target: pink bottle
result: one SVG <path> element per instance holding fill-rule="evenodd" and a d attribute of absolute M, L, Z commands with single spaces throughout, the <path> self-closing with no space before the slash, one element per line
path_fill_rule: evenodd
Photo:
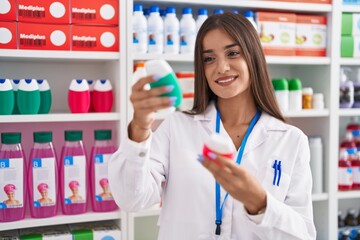
<path fill-rule="evenodd" d="M 90 103 L 89 112 L 94 112 L 93 101 L 93 91 L 95 83 L 95 81 L 93 80 L 87 80 L 89 87 L 90 99 Z"/>
<path fill-rule="evenodd" d="M 342 148 L 340 150 L 340 156 L 338 164 L 338 190 L 342 191 L 351 190 L 353 182 L 352 173 L 352 167 L 348 157 L 348 152 L 346 149 Z"/>
<path fill-rule="evenodd" d="M 73 113 L 86 113 L 89 111 L 90 105 L 90 97 L 89 86 L 86 80 L 80 79 L 75 79 L 71 81 L 71 82 L 68 93 L 68 102 L 70 110 Z"/>
<path fill-rule="evenodd" d="M 17 133 L 1 133 L 1 141 L 2 145 L 0 149 L 0 222 L 8 222 L 23 219 L 25 215 L 26 197 L 26 188 L 25 177 L 26 171 L 25 156 L 21 144 L 21 133 L 15 132 Z"/>
<path fill-rule="evenodd" d="M 111 141 L 111 130 L 95 130 L 95 143 L 91 150 L 91 159 L 90 163 L 91 173 L 91 197 L 92 207 L 93 211 L 98 212 L 105 212 L 112 211 L 118 209 L 118 207 L 113 199 L 113 197 L 109 188 L 108 175 L 108 163 L 111 156 L 115 151 L 115 147 Z"/>
<path fill-rule="evenodd" d="M 87 163 L 85 151 L 82 141 L 82 131 L 65 131 L 65 143 L 62 149 L 61 157 L 60 162 L 60 191 L 62 211 L 64 215 L 65 214 L 69 215 L 78 214 L 86 212 L 87 208 L 88 181 L 86 176 L 87 170 Z"/>
<path fill-rule="evenodd" d="M 30 208 L 31 217 L 36 218 L 43 218 L 55 216 L 57 213 L 58 201 L 58 171 L 56 154 L 52 142 L 52 132 L 34 132 L 33 136 L 34 140 L 34 147 L 31 149 L 28 168 L 28 184 Z"/>
<path fill-rule="evenodd" d="M 112 108 L 113 102 L 113 94 L 111 82 L 109 80 L 105 80 L 101 79 L 103 80 L 97 80 L 94 87 L 92 100 L 95 113 L 96 112 L 110 112 Z"/>

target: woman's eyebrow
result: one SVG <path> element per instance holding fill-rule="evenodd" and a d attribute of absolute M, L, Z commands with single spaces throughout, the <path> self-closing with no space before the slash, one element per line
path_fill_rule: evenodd
<path fill-rule="evenodd" d="M 225 50 L 232 47 L 237 46 L 239 45 L 237 43 L 233 43 L 233 44 L 226 45 L 224 48 L 224 50 Z M 206 49 L 208 50 L 203 50 L 202 52 L 203 54 L 206 53 L 210 53 L 214 51 L 211 49 Z"/>

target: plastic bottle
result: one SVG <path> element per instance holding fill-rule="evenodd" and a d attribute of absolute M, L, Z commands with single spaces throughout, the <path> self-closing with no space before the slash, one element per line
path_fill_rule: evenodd
<path fill-rule="evenodd" d="M 272 79 L 272 84 L 274 88 L 275 92 L 275 95 L 279 106 L 282 111 L 285 112 L 289 110 L 289 92 L 288 81 L 284 78 L 280 78 L 278 79 Z"/>
<path fill-rule="evenodd" d="M 93 91 L 95 83 L 95 82 L 96 81 L 87 79 L 88 86 L 89 86 L 90 102 L 89 112 L 94 112 L 93 101 Z"/>
<path fill-rule="evenodd" d="M 164 22 L 166 15 L 166 9 L 160 9 L 160 16 Z"/>
<path fill-rule="evenodd" d="M 300 79 L 298 78 L 294 78 L 289 80 L 289 111 L 301 111 L 302 109 L 302 84 Z"/>
<path fill-rule="evenodd" d="M 219 8 L 213 10 L 213 14 L 223 14 L 224 12 L 224 10 Z"/>
<path fill-rule="evenodd" d="M 164 46 L 165 44 L 164 52 L 167 53 L 174 54 L 178 54 L 179 52 L 180 45 L 179 44 L 180 35 L 179 34 L 180 29 L 180 25 L 179 21 L 176 16 L 176 8 L 174 7 L 167 7 L 166 12 L 166 16 L 164 22 Z"/>
<path fill-rule="evenodd" d="M 196 21 L 196 32 L 198 32 L 200 28 L 205 21 L 208 17 L 208 10 L 205 8 L 201 8 L 199 9 L 198 10 L 198 15 Z"/>
<path fill-rule="evenodd" d="M 147 24 L 147 20 L 145 16 L 144 17 L 143 6 L 142 4 L 135 4 L 134 7 L 132 31 L 133 31 L 133 52 L 136 53 L 146 53 L 147 51 L 147 28 L 148 28 Z"/>
<path fill-rule="evenodd" d="M 204 143 L 203 150 L 203 155 L 211 160 L 212 158 L 208 155 L 211 153 L 224 156 L 225 157 L 230 158 L 232 159 L 234 155 L 233 150 L 232 144 L 228 139 L 221 135 L 217 133 L 213 133 L 208 140 Z"/>
<path fill-rule="evenodd" d="M 162 18 L 160 17 L 159 8 L 158 6 L 151 6 L 150 11 L 150 15 L 148 19 L 148 52 L 151 53 L 159 54 L 163 53 L 163 49 L 164 47 L 163 43 L 164 37 L 164 24 Z"/>
<path fill-rule="evenodd" d="M 321 137 L 317 136 L 312 136 L 307 139 L 309 139 L 310 157 L 310 165 L 312 174 L 313 182 L 313 186 L 312 193 L 322 193 L 323 191 L 323 153 L 322 142 Z"/>
<path fill-rule="evenodd" d="M 46 114 L 50 111 L 52 103 L 52 96 L 50 87 L 47 80 L 45 79 L 38 79 L 37 82 L 39 87 L 40 95 L 40 103 L 39 114 Z"/>
<path fill-rule="evenodd" d="M 145 62 L 141 61 L 142 62 L 137 62 L 135 65 L 135 71 L 133 73 L 132 82 L 131 86 L 132 85 L 137 82 L 140 78 L 147 76 L 147 73 L 145 67 Z M 150 88 L 149 84 L 147 88 L 150 89 Z"/>
<path fill-rule="evenodd" d="M 346 131 L 345 137 L 341 143 L 339 148 L 346 149 L 349 155 L 348 156 L 350 161 L 351 161 L 356 158 L 357 149 L 356 146 L 352 132 L 353 131 Z"/>
<path fill-rule="evenodd" d="M 342 191 L 351 190 L 353 181 L 352 177 L 352 173 L 351 162 L 350 163 L 348 156 L 348 152 L 345 150 L 347 149 L 340 149 L 340 156 L 338 164 L 338 190 Z"/>
<path fill-rule="evenodd" d="M 14 107 L 14 98 L 15 100 L 13 88 L 11 83 L 10 79 L 0 79 L 0 115 L 9 115 L 13 113 Z"/>
<path fill-rule="evenodd" d="M 25 156 L 21 144 L 21 133 L 17 132 L 11 133 L 2 133 L 1 135 L 0 162 L 0 222 L 7 222 L 20 220 L 24 218 L 26 205 L 26 169 Z"/>
<path fill-rule="evenodd" d="M 118 208 L 114 200 L 109 188 L 108 177 L 108 163 L 111 156 L 115 151 L 116 149 L 111 140 L 111 130 L 95 130 L 94 134 L 95 136 L 95 142 L 91 150 L 90 170 L 91 172 L 91 197 L 92 207 L 93 211 L 98 212 L 106 212 L 115 210 Z"/>
<path fill-rule="evenodd" d="M 338 214 L 338 228 L 342 228 L 345 227 L 345 219 L 342 215 L 342 213 L 339 209 Z"/>
<path fill-rule="evenodd" d="M 345 225 L 348 226 L 357 226 L 358 224 L 356 210 L 354 208 L 350 208 L 349 210 L 348 208 L 347 215 L 345 217 Z"/>
<path fill-rule="evenodd" d="M 302 108 L 305 109 L 311 109 L 314 107 L 312 106 L 313 100 L 313 89 L 309 87 L 307 87 L 302 89 Z"/>
<path fill-rule="evenodd" d="M 352 166 L 353 182 L 352 189 L 357 190 L 359 190 L 360 188 L 360 154 L 359 150 L 356 154 L 356 158 L 354 158 L 351 162 Z"/>
<path fill-rule="evenodd" d="M 33 134 L 34 144 L 30 153 L 28 169 L 28 184 L 30 208 L 31 217 L 36 218 L 42 218 L 54 216 L 57 214 L 58 201 L 58 171 L 56 154 L 52 142 L 52 132 L 34 132 Z"/>
<path fill-rule="evenodd" d="M 68 93 L 68 104 L 71 112 L 74 113 L 86 113 L 89 111 L 90 105 L 90 95 L 89 86 L 86 80 L 84 79 L 73 79 L 71 82 Z"/>
<path fill-rule="evenodd" d="M 313 96 L 313 101 L 312 103 L 313 109 L 321 110 L 324 109 L 324 95 L 321 93 L 314 93 Z"/>
<path fill-rule="evenodd" d="M 112 86 L 110 81 L 106 79 L 102 79 L 96 81 L 93 92 L 93 101 L 94 111 L 97 112 L 111 112 L 112 107 L 113 103 L 113 91 Z"/>
<path fill-rule="evenodd" d="M 20 82 L 20 80 L 18 79 L 12 79 L 11 82 L 14 93 L 14 107 L 12 115 L 13 114 L 20 114 L 17 104 L 17 95 Z"/>
<path fill-rule="evenodd" d="M 341 68 L 340 83 L 340 93 L 339 97 L 340 97 L 339 101 L 340 101 L 339 107 L 342 108 L 350 108 L 353 106 L 354 100 L 354 87 L 352 82 L 348 80 L 348 78 L 345 71 L 348 69 L 346 68 Z"/>
<path fill-rule="evenodd" d="M 353 108 L 360 108 L 360 68 L 357 69 L 357 74 L 353 81 L 354 91 L 354 101 Z"/>
<path fill-rule="evenodd" d="M 257 23 L 255 22 L 254 13 L 253 11 L 249 10 L 245 11 L 244 11 L 243 15 L 249 20 L 255 29 L 257 32 L 258 30 Z"/>
<path fill-rule="evenodd" d="M 192 13 L 192 9 L 187 7 L 182 9 L 182 16 L 180 22 L 180 53 L 183 54 L 193 54 L 194 52 L 195 47 L 196 29 L 196 23 L 193 17 Z"/>
<path fill-rule="evenodd" d="M 20 114 L 36 114 L 39 112 L 40 106 L 40 93 L 38 85 L 35 79 L 24 79 L 26 80 L 21 80 L 19 85 L 17 97 L 17 103 L 19 110 Z"/>
<path fill-rule="evenodd" d="M 86 153 L 82 141 L 82 131 L 65 131 L 65 143 L 62 150 L 60 161 L 60 190 L 62 210 L 63 214 L 71 215 L 78 214 L 86 212 L 87 208 L 88 180 L 87 174 L 88 170 L 87 162 L 86 157 Z"/>

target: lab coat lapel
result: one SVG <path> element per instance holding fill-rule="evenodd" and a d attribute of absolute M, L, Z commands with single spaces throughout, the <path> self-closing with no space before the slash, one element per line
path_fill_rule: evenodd
<path fill-rule="evenodd" d="M 194 116 L 194 120 L 196 121 L 200 121 L 200 122 L 209 136 L 214 132 L 215 132 L 216 120 L 216 110 L 215 105 L 212 101 L 207 108 L 204 113 L 197 115 Z"/>
<path fill-rule="evenodd" d="M 270 119 L 269 120 L 270 116 L 266 113 L 262 112 L 262 113 L 258 121 L 252 131 L 250 135 L 246 144 L 245 149 L 243 155 L 244 156 L 250 151 L 254 150 L 255 149 L 263 143 L 269 136 L 267 123 Z"/>

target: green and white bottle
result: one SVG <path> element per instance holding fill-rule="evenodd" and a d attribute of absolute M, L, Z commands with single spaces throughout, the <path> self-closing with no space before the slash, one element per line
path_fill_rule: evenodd
<path fill-rule="evenodd" d="M 14 92 L 12 87 L 11 82 L 9 79 L 0 79 L 0 115 L 8 115 L 12 114 L 14 107 Z"/>

